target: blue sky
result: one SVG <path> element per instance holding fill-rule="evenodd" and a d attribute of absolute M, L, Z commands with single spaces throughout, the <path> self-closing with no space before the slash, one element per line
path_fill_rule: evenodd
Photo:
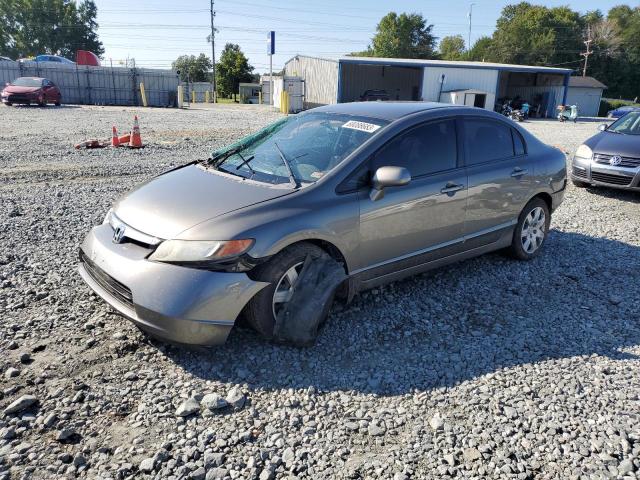
<path fill-rule="evenodd" d="M 280 69 L 286 61 L 297 53 L 323 57 L 336 57 L 366 48 L 381 17 L 390 11 L 422 13 L 434 27 L 434 34 L 441 38 L 448 35 L 461 34 L 467 39 L 469 1 L 457 0 L 437 1 L 433 0 L 351 1 L 329 0 L 306 2 L 287 0 L 215 0 L 216 22 L 219 31 L 216 35 L 216 58 L 226 42 L 238 43 L 258 72 L 267 72 L 269 62 L 266 52 L 266 37 L 269 30 L 276 30 L 276 54 L 273 59 L 275 70 Z M 112 59 L 115 65 L 127 58 L 136 58 L 136 65 L 157 68 L 169 68 L 172 61 L 181 54 L 211 54 L 211 47 L 206 38 L 209 33 L 209 0 L 138 0 L 134 2 L 123 0 L 95 0 L 98 8 L 99 35 L 104 45 L 106 64 Z M 473 10 L 472 42 L 480 36 L 491 34 L 502 8 L 511 2 L 503 1 L 475 0 Z M 543 2 L 530 2 L 553 6 L 567 5 L 582 12 L 599 8 L 605 12 L 610 8 L 624 2 L 609 0 L 551 0 Z M 637 7 L 639 2 L 626 2 Z"/>

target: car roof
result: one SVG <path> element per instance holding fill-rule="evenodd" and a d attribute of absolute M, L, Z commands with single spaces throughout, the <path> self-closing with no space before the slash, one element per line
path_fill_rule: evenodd
<path fill-rule="evenodd" d="M 422 102 L 418 101 L 412 102 L 384 101 L 386 102 L 355 102 L 335 104 L 325 106 L 313 109 L 314 112 L 321 112 L 378 118 L 392 121 L 408 115 L 420 112 L 438 109 L 461 107 L 460 105 L 456 105 L 432 102 Z"/>

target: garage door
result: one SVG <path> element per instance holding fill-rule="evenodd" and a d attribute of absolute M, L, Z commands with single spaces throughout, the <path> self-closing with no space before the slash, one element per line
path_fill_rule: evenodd
<path fill-rule="evenodd" d="M 570 88 L 567 97 L 567 104 L 572 105 L 578 105 L 579 116 L 589 116 L 594 117 L 598 115 L 601 96 L 601 89 L 583 88 Z"/>

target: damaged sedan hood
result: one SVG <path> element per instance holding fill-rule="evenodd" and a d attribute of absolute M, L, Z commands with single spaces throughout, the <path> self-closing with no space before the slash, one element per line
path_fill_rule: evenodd
<path fill-rule="evenodd" d="M 230 212 L 276 198 L 294 192 L 289 186 L 278 186 L 249 181 L 192 164 L 184 167 L 173 170 L 154 178 L 138 187 L 120 199 L 114 207 L 114 211 L 123 222 L 144 233 L 163 239 L 171 239 L 176 237 L 182 232 L 200 223 Z"/>

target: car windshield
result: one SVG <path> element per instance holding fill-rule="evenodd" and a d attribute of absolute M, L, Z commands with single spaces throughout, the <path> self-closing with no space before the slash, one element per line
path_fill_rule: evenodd
<path fill-rule="evenodd" d="M 607 130 L 611 132 L 623 134 L 634 135 L 640 135 L 640 111 L 634 111 L 628 113 L 619 119 L 610 126 Z"/>
<path fill-rule="evenodd" d="M 11 83 L 11 84 L 15 86 L 32 87 L 40 87 L 42 84 L 42 79 L 38 78 L 22 77 L 15 80 Z"/>
<path fill-rule="evenodd" d="M 221 170 L 247 178 L 270 183 L 314 183 L 338 165 L 350 154 L 389 122 L 383 120 L 319 112 L 311 112 L 288 117 L 272 124 L 260 131 L 214 153 L 210 162 Z"/>

